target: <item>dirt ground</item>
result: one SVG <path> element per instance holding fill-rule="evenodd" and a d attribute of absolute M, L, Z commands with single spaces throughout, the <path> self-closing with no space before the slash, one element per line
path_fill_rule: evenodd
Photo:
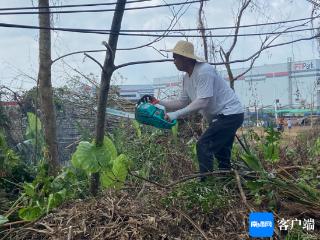
<path fill-rule="evenodd" d="M 305 132 L 310 131 L 310 129 L 315 128 L 316 127 L 307 126 L 294 126 L 290 129 L 289 129 L 286 127 L 285 127 L 283 132 L 282 135 L 285 139 L 289 137 L 295 137 L 299 135 L 301 133 Z M 249 129 L 253 129 L 258 135 L 263 135 L 264 133 L 265 132 L 263 127 L 254 127 Z M 240 128 L 237 133 L 240 135 L 242 134 L 240 133 L 244 133 L 248 130 L 245 128 Z M 319 127 L 318 125 L 316 128 L 318 129 Z"/>

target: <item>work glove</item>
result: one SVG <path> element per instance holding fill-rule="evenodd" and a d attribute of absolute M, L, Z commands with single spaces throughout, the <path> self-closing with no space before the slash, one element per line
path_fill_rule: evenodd
<path fill-rule="evenodd" d="M 176 112 L 172 112 L 166 113 L 166 119 L 172 121 L 177 119 L 179 115 L 177 111 Z"/>
<path fill-rule="evenodd" d="M 137 105 L 139 105 L 141 103 L 148 103 L 155 104 L 159 103 L 159 100 L 154 97 L 150 95 L 145 95 L 143 96 L 138 100 Z"/>

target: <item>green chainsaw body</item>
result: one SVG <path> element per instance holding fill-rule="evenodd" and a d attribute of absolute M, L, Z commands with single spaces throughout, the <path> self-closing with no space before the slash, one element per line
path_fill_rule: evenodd
<path fill-rule="evenodd" d="M 135 119 L 140 123 L 153 126 L 157 128 L 170 129 L 175 125 L 177 121 L 173 120 L 172 122 L 165 120 L 165 112 L 164 110 L 159 108 L 155 105 L 150 103 L 141 103 L 136 107 L 135 112 Z"/>

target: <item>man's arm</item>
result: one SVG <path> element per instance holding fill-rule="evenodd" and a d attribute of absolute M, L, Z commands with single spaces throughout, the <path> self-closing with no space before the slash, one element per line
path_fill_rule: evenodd
<path fill-rule="evenodd" d="M 209 99 L 211 98 L 198 98 L 185 107 L 181 109 L 174 112 L 167 113 L 167 114 L 171 121 L 180 117 L 206 108 L 209 103 Z"/>
<path fill-rule="evenodd" d="M 172 101 L 166 100 L 161 100 L 160 99 L 159 104 L 165 106 L 167 112 L 171 111 L 175 111 L 176 110 L 181 109 L 187 106 L 189 102 L 186 98 L 186 100 L 178 99 L 176 100 L 170 100 Z"/>

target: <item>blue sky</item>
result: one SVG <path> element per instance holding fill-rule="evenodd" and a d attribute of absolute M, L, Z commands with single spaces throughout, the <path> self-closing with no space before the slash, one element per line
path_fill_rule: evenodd
<path fill-rule="evenodd" d="M 15 90 L 22 89 L 28 89 L 34 86 L 38 68 L 38 31 L 17 29 L 0 28 L 0 83 Z M 304 0 L 272 0 L 268 1 L 256 0 L 257 7 L 245 13 L 242 24 L 249 24 L 311 17 L 311 4 Z M 108 35 L 103 35 L 57 32 L 53 32 L 52 37 L 52 59 L 70 52 L 97 49 L 103 49 L 101 42 L 108 40 Z M 131 66 L 120 70 L 115 74 L 116 78 L 115 82 L 119 84 L 140 84 L 152 83 L 153 78 L 178 75 L 174 65 L 169 62 Z M 121 29 L 165 29 L 173 18 L 170 9 L 166 7 L 153 9 L 130 11 L 125 12 Z M 295 61 L 318 58 L 318 49 L 315 41 L 308 41 L 289 45 L 284 47 L 271 49 L 263 53 L 255 65 L 259 65 L 286 62 L 288 57 L 292 57 Z M 99 78 L 100 74 L 99 66 L 82 54 L 66 57 L 63 61 L 59 61 L 54 64 L 52 70 L 52 78 L 53 86 L 60 86 L 65 84 L 69 76 L 77 75 L 73 68 L 87 75 L 91 73 Z M 112 20 L 112 12 L 96 13 L 62 14 L 53 16 L 54 25 L 58 27 L 110 29 Z M 205 4 L 206 26 L 211 27 L 233 26 L 240 0 L 210 0 Z M 126 62 L 165 58 L 155 50 L 172 48 L 179 38 L 166 38 L 150 47 L 129 51 L 117 51 L 116 64 L 121 64 Z M 232 56 L 233 60 L 247 57 L 259 47 L 259 37 L 241 37 Z M 199 7 L 199 3 L 190 5 L 175 27 L 179 28 L 195 28 L 197 24 L 197 12 Z M 8 23 L 38 25 L 37 15 L 0 16 L 0 23 Z M 149 37 L 120 36 L 118 47 L 125 48 L 143 45 L 155 38 Z M 32 0 L 1 0 L 0 8 L 32 6 Z M 287 34 L 277 40 L 280 42 L 292 40 L 301 37 L 311 36 L 311 32 Z M 101 3 L 107 1 L 97 0 L 93 1 L 83 0 L 56 0 L 55 2 L 61 4 Z M 265 32 L 274 30 L 274 26 L 270 27 L 245 29 L 242 33 Z M 164 0 L 151 0 L 153 1 L 126 5 L 129 6 L 143 6 L 163 4 Z M 227 39 L 214 38 L 217 47 L 219 43 L 226 50 L 231 43 Z M 201 43 L 198 38 L 189 38 L 195 44 L 198 55 L 203 56 L 202 52 Z M 92 53 L 91 55 L 103 64 L 104 53 Z M 249 63 L 242 63 L 233 65 L 234 68 L 245 67 Z M 231 30 L 214 32 L 216 34 L 232 34 Z M 178 1 L 169 0 L 165 2 L 173 3 Z M 111 8 L 106 5 L 99 8 Z"/>

